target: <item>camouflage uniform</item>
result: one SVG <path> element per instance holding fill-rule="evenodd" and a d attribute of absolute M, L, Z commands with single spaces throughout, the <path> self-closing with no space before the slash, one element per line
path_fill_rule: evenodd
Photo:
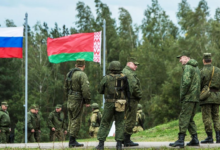
<path fill-rule="evenodd" d="M 0 131 L 1 129 L 0 136 L 0 143 L 8 143 L 10 132 L 9 127 L 10 129 L 10 118 L 9 114 L 7 110 L 4 111 L 1 106 L 0 109 Z M 0 104 L 7 106 L 8 106 L 7 103 L 8 102 L 3 102 Z"/>
<path fill-rule="evenodd" d="M 145 115 L 142 111 L 142 107 L 139 103 L 138 105 L 138 109 L 136 115 L 136 123 L 134 129 L 133 127 L 133 132 L 136 133 L 144 130 L 143 125 L 144 125 Z"/>
<path fill-rule="evenodd" d="M 40 129 L 40 117 L 39 113 L 35 113 L 37 114 L 34 114 L 35 118 L 36 126 L 34 134 L 34 137 L 36 142 L 40 142 L 40 131 L 39 133 Z M 36 105 L 36 110 L 38 110 L 39 109 Z"/>
<path fill-rule="evenodd" d="M 96 138 L 97 136 L 97 134 L 99 130 L 101 119 L 102 116 L 100 110 L 99 112 L 99 107 L 97 103 L 93 103 L 91 106 L 93 109 L 93 110 L 92 114 L 90 118 L 90 122 L 89 135 L 90 133 L 91 137 Z"/>
<path fill-rule="evenodd" d="M 204 100 L 200 100 L 201 109 L 202 113 L 203 122 L 205 127 L 205 130 L 208 136 L 212 137 L 212 121 L 213 121 L 215 132 L 216 130 L 216 134 L 217 134 L 220 136 L 219 134 L 220 128 L 219 113 L 220 95 L 220 90 L 219 92 L 220 86 L 220 70 L 218 67 L 211 65 L 211 63 L 207 64 L 206 63 L 201 71 L 201 90 L 206 85 L 208 86 L 210 81 L 211 80 L 210 90 L 210 96 Z M 211 54 L 209 53 L 204 53 L 204 59 L 210 59 L 211 61 Z M 213 69 L 214 66 L 214 73 L 212 79 L 212 81 L 211 78 Z M 220 137 L 219 138 L 219 143 L 220 141 Z"/>
<path fill-rule="evenodd" d="M 65 85 L 66 93 L 66 95 L 68 95 L 67 107 L 68 111 L 68 121 L 69 119 L 68 127 L 68 131 L 70 135 L 70 144 L 71 142 L 71 141 L 75 141 L 75 138 L 77 138 L 80 128 L 82 115 L 83 109 L 83 104 L 89 104 L 90 102 L 90 98 L 89 83 L 87 75 L 79 68 L 74 68 L 69 72 L 67 73 Z M 86 64 L 85 63 L 84 59 L 77 59 L 76 64 L 78 67 L 82 67 Z"/>
<path fill-rule="evenodd" d="M 65 117 L 63 112 L 62 111 L 58 112 L 57 113 L 55 109 L 54 111 L 53 111 L 49 114 L 48 121 L 48 126 L 50 130 L 50 141 L 55 141 L 56 138 L 56 136 L 59 141 L 63 141 L 65 140 L 64 131 L 68 130 L 67 129 L 65 122 Z M 57 105 L 56 108 L 62 108 L 62 105 Z M 55 131 L 52 131 L 52 128 L 55 128 Z"/>

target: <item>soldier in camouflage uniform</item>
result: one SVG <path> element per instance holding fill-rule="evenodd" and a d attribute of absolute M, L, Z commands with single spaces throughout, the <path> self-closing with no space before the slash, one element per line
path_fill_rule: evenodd
<path fill-rule="evenodd" d="M 0 113 L 0 143 L 9 143 L 9 136 L 11 131 L 10 124 L 10 118 L 9 114 L 7 110 L 8 106 L 7 102 L 1 102 Z"/>
<path fill-rule="evenodd" d="M 219 90 L 220 88 L 220 70 L 218 67 L 214 66 L 211 64 L 212 60 L 211 57 L 211 53 L 204 53 L 203 60 L 204 67 L 203 68 L 201 71 L 201 90 L 204 88 L 202 87 L 209 86 L 210 91 L 210 96 L 207 98 L 203 100 L 200 100 L 201 109 L 202 113 L 203 121 L 205 127 L 205 131 L 206 131 L 208 137 L 203 141 L 200 142 L 202 143 L 213 143 L 212 128 L 212 122 L 213 120 L 214 127 L 216 134 L 216 143 L 220 143 L 220 127 L 219 114 L 220 94 Z M 209 85 L 209 81 L 210 83 L 210 87 Z M 212 75 L 213 73 L 213 77 Z"/>
<path fill-rule="evenodd" d="M 130 94 L 130 98 L 129 96 L 128 102 L 126 106 L 125 116 L 124 141 L 124 147 L 134 146 L 138 146 L 140 144 L 134 142 L 130 140 L 130 138 L 133 133 L 133 129 L 135 125 L 136 121 L 135 123 L 136 118 L 137 106 L 139 102 L 142 97 L 142 92 L 141 88 L 140 81 L 137 76 L 136 72 L 135 72 L 139 64 L 136 60 L 136 58 L 134 57 L 130 57 L 128 58 L 127 59 L 127 63 L 126 67 L 122 71 L 125 76 L 127 76 L 129 84 Z"/>
<path fill-rule="evenodd" d="M 39 112 L 39 106 L 38 105 L 34 106 L 36 107 L 35 110 L 35 118 L 36 126 L 34 134 L 34 137 L 36 142 L 40 142 L 40 132 L 41 134 L 40 125 L 40 116 L 38 112 Z"/>
<path fill-rule="evenodd" d="M 133 127 L 133 132 L 136 133 L 144 130 L 144 127 L 145 115 L 142 110 L 142 105 L 140 104 L 138 104 L 138 109 L 137 107 L 138 111 L 137 109 L 136 119 L 136 123 L 134 129 Z"/>
<path fill-rule="evenodd" d="M 65 85 L 66 94 L 68 98 L 67 104 L 68 114 L 68 121 L 69 119 L 68 127 L 68 131 L 70 135 L 69 146 L 70 147 L 75 147 L 73 146 L 79 147 L 84 146 L 83 144 L 79 144 L 76 140 L 77 137 L 80 129 L 82 115 L 83 109 L 83 105 L 86 104 L 86 107 L 89 107 L 90 99 L 89 83 L 87 75 L 82 71 L 85 69 L 85 60 L 83 59 L 77 59 L 76 62 L 75 68 L 71 69 L 70 72 L 67 73 Z"/>
<path fill-rule="evenodd" d="M 48 126 L 50 130 L 50 141 L 55 141 L 56 138 L 56 136 L 59 141 L 63 141 L 65 140 L 65 136 L 67 133 L 67 128 L 66 126 L 64 113 L 62 111 L 62 105 L 58 104 L 57 104 L 54 111 L 53 111 L 49 114 L 48 121 Z"/>
<path fill-rule="evenodd" d="M 170 147 L 171 146 L 175 147 L 178 146 L 182 148 L 184 147 L 184 142 L 187 129 L 191 135 L 192 139 L 188 144 L 187 142 L 187 146 L 198 146 L 199 144 L 197 133 L 196 125 L 193 119 L 195 115 L 196 111 L 197 103 L 199 102 L 200 90 L 200 70 L 199 70 L 197 61 L 193 59 L 190 59 L 190 53 L 187 51 L 182 51 L 182 54 L 178 56 L 177 57 L 184 67 L 183 68 L 183 73 L 180 88 L 180 101 L 182 105 L 182 108 L 179 117 L 179 139 L 174 143 L 170 143 Z"/>
<path fill-rule="evenodd" d="M 102 114 L 101 113 L 99 110 L 99 105 L 96 103 L 94 103 L 91 105 L 92 109 L 92 114 L 89 121 L 90 122 L 89 135 L 90 133 L 91 137 L 96 138 L 97 136 L 98 131 L 100 126 Z"/>
<path fill-rule="evenodd" d="M 121 112 L 117 111 L 115 105 L 116 105 L 116 101 L 125 99 L 124 100 L 126 103 L 125 96 L 122 91 L 118 91 L 118 87 L 116 84 L 117 80 L 125 76 L 121 73 L 121 66 L 119 61 L 113 61 L 109 63 L 109 68 L 110 73 L 104 77 L 103 78 L 100 83 L 98 91 L 100 94 L 104 94 L 105 98 L 104 110 L 102 118 L 100 127 L 98 133 L 97 138 L 99 141 L 99 145 L 94 149 L 103 150 L 104 148 L 104 141 L 105 141 L 108 134 L 114 117 L 116 128 L 115 140 L 117 141 L 116 150 L 121 150 L 122 148 L 123 135 L 124 123 L 124 111 Z"/>

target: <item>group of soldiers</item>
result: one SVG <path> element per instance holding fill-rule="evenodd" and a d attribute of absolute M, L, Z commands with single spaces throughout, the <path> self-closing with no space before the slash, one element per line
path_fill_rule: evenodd
<path fill-rule="evenodd" d="M 95 137 L 99 140 L 99 144 L 94 148 L 100 150 L 104 150 L 104 143 L 111 127 L 113 121 L 115 121 L 116 131 L 115 130 L 116 149 L 121 150 L 124 143 L 124 147 L 135 146 L 140 145 L 131 141 L 131 136 L 133 133 L 143 129 L 144 115 L 141 109 L 142 106 L 138 104 L 142 97 L 142 94 L 140 82 L 135 71 L 139 64 L 135 57 L 128 57 L 126 66 L 123 70 L 119 61 L 114 61 L 110 62 L 108 67 L 109 73 L 103 77 L 99 85 L 98 90 L 98 94 L 104 94 L 105 101 L 103 114 L 100 113 L 98 104 L 96 103 L 91 105 L 93 109 L 92 115 L 90 119 L 90 135 Z M 183 73 L 180 86 L 180 100 L 182 107 L 179 117 L 179 135 L 178 140 L 169 145 L 173 147 L 184 147 L 184 141 L 187 129 L 191 135 L 192 139 L 187 145 L 190 146 L 198 146 L 200 143 L 197 134 L 196 125 L 193 119 L 195 115 L 198 103 L 200 103 L 202 113 L 202 117 L 207 137 L 202 143 L 213 143 L 212 122 L 213 121 L 216 134 L 216 143 L 220 143 L 220 131 L 219 112 L 220 96 L 219 92 L 220 86 L 220 69 L 212 64 L 211 53 L 204 53 L 203 60 L 204 68 L 200 71 L 198 67 L 198 62 L 190 57 L 189 51 L 182 51 L 182 53 L 177 57 L 183 66 Z M 64 116 L 61 110 L 62 105 L 57 105 L 54 111 L 49 114 L 48 121 L 48 125 L 51 131 L 51 139 L 53 140 L 56 136 L 63 139 L 68 130 L 70 136 L 69 143 L 69 147 L 81 147 L 85 145 L 76 142 L 80 128 L 83 111 L 83 106 L 90 107 L 90 103 L 91 99 L 90 94 L 88 77 L 84 71 L 85 67 L 85 59 L 77 59 L 76 61 L 75 68 L 71 69 L 66 76 L 65 89 L 67 98 L 68 122 L 68 128 L 64 124 Z M 10 118 L 7 109 L 7 102 L 2 102 L 0 113 L 0 133 L 1 141 L 6 141 L 8 135 L 10 131 L 9 125 L 10 123 Z M 31 142 L 38 141 L 37 136 L 33 134 L 40 133 L 40 129 L 36 120 L 37 119 L 36 110 L 39 109 L 35 106 L 31 106 L 30 111 L 28 114 L 28 138 Z M 201 93 L 205 93 L 207 93 L 205 98 L 201 98 Z"/>

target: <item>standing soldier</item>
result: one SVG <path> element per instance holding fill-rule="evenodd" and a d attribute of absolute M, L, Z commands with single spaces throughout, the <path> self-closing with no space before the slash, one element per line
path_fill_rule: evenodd
<path fill-rule="evenodd" d="M 100 126 L 102 114 L 101 113 L 99 110 L 99 105 L 96 103 L 94 103 L 91 105 L 92 109 L 92 114 L 89 121 L 90 122 L 89 135 L 90 133 L 91 137 L 96 138 L 97 136 L 98 131 Z"/>
<path fill-rule="evenodd" d="M 138 109 L 137 107 L 138 111 L 137 109 L 136 120 L 136 124 L 134 128 L 133 127 L 133 131 L 134 133 L 139 132 L 144 130 L 144 125 L 145 115 L 142 110 L 142 105 L 140 104 L 138 104 Z"/>
<path fill-rule="evenodd" d="M 49 114 L 48 121 L 48 126 L 50 130 L 50 141 L 55 141 L 56 136 L 59 141 L 63 141 L 65 140 L 64 136 L 65 138 L 64 133 L 66 136 L 67 132 L 67 128 L 66 126 L 64 113 L 60 110 L 62 110 L 62 105 L 58 104 L 57 104 L 54 111 L 53 111 Z"/>
<path fill-rule="evenodd" d="M 10 124 L 10 118 L 9 114 L 7 110 L 8 106 L 7 102 L 1 102 L 0 115 L 0 143 L 8 143 L 9 137 L 11 131 Z"/>
<path fill-rule="evenodd" d="M 198 64 L 196 60 L 190 58 L 190 55 L 188 51 L 183 51 L 181 55 L 177 56 L 177 57 L 184 67 L 183 68 L 183 73 L 180 88 L 180 101 L 182 105 L 182 108 L 179 117 L 179 138 L 175 143 L 171 143 L 168 145 L 174 147 L 178 146 L 182 148 L 184 147 L 184 142 L 186 134 L 187 128 L 191 135 L 192 139 L 188 144 L 187 142 L 187 146 L 199 146 L 199 141 L 197 136 L 196 125 L 193 119 L 195 115 L 196 111 L 196 108 L 199 101 L 200 91 L 200 71 L 198 67 Z"/>
<path fill-rule="evenodd" d="M 67 73 L 66 80 L 65 84 L 66 94 L 68 97 L 67 105 L 68 113 L 68 119 L 69 121 L 68 125 L 68 129 L 70 136 L 69 143 L 69 147 L 80 147 L 84 146 L 83 144 L 79 144 L 76 140 L 77 137 L 80 129 L 82 115 L 83 109 L 83 104 L 86 104 L 86 107 L 89 107 L 90 100 L 89 83 L 87 75 L 82 71 L 85 69 L 85 60 L 83 59 L 77 59 L 76 62 L 75 68 L 71 69 L 70 72 Z"/>
<path fill-rule="evenodd" d="M 39 106 L 37 105 L 35 105 L 36 109 L 35 107 L 35 118 L 36 126 L 34 134 L 34 137 L 36 142 L 40 142 L 40 132 L 41 134 L 40 125 L 40 116 L 38 112 L 39 112 Z"/>
<path fill-rule="evenodd" d="M 134 57 L 131 57 L 127 58 L 127 63 L 126 67 L 122 71 L 125 76 L 127 76 L 129 85 L 130 92 L 130 96 L 129 96 L 127 105 L 126 106 L 125 118 L 125 122 L 124 141 L 124 147 L 134 146 L 138 146 L 139 145 L 138 143 L 134 143 L 130 138 L 133 133 L 133 129 L 135 125 L 136 115 L 137 110 L 137 106 L 139 102 L 142 97 L 142 94 L 140 82 L 137 76 L 136 72 L 135 72 L 139 64 L 136 60 L 136 58 Z"/>
<path fill-rule="evenodd" d="M 201 89 L 205 88 L 205 86 L 210 88 L 210 95 L 205 99 L 200 100 L 201 109 L 202 113 L 203 121 L 205 127 L 205 131 L 206 131 L 208 137 L 203 141 L 200 142 L 202 143 L 213 143 L 212 128 L 212 122 L 213 120 L 214 127 L 216 134 L 216 143 L 220 143 L 220 128 L 219 113 L 220 95 L 219 91 L 220 87 L 220 70 L 218 67 L 214 66 L 211 64 L 212 60 L 211 57 L 211 53 L 204 53 L 203 60 L 204 67 L 203 68 L 201 71 Z"/>
<path fill-rule="evenodd" d="M 125 77 L 121 72 L 121 66 L 119 61 L 113 61 L 109 64 L 109 68 L 110 74 L 107 75 L 101 80 L 100 85 L 98 91 L 100 94 L 104 94 L 105 98 L 104 110 L 103 115 L 97 137 L 98 141 L 99 139 L 99 142 L 98 146 L 94 148 L 98 150 L 103 150 L 104 148 L 104 142 L 105 140 L 108 135 L 112 123 L 114 117 L 116 128 L 115 140 L 117 141 L 116 150 L 121 150 L 122 148 L 123 134 L 124 116 L 124 112 L 126 100 L 125 94 L 123 90 L 123 85 L 126 85 L 123 79 Z"/>

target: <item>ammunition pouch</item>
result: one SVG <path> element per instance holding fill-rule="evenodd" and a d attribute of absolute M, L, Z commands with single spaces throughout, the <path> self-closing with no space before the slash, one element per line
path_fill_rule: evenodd
<path fill-rule="evenodd" d="M 120 99 L 116 101 L 115 102 L 115 110 L 118 112 L 124 112 L 125 110 L 125 108 L 126 100 Z"/>
<path fill-rule="evenodd" d="M 200 100 L 202 101 L 208 98 L 209 97 L 211 93 L 210 92 L 210 88 L 206 85 L 202 90 L 200 94 Z"/>

